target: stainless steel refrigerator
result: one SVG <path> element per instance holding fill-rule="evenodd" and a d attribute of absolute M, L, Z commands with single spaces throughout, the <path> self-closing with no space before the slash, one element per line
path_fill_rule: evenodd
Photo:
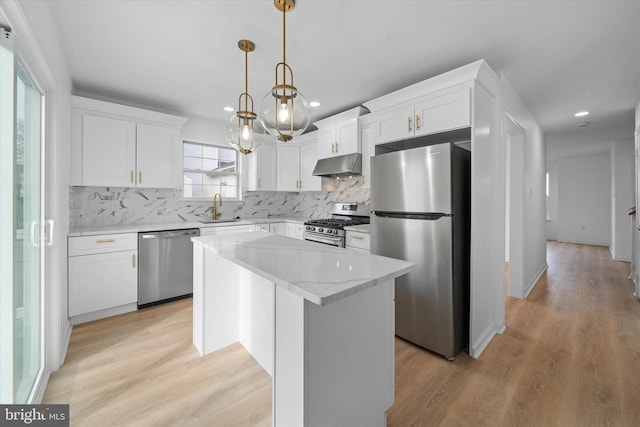
<path fill-rule="evenodd" d="M 470 221 L 470 152 L 451 143 L 440 144 L 379 154 L 371 158 L 371 253 L 415 262 L 418 267 L 408 274 L 396 279 L 396 303 L 395 307 L 396 335 L 451 360 L 468 345 L 469 315 Z"/>

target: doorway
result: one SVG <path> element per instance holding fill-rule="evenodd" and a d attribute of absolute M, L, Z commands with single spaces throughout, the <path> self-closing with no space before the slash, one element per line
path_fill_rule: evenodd
<path fill-rule="evenodd" d="M 507 161 L 506 172 L 506 200 L 505 207 L 506 211 L 505 220 L 505 255 L 508 295 L 519 298 L 525 298 L 524 262 L 525 258 L 524 232 L 525 180 L 525 164 L 524 160 L 525 142 L 525 130 L 510 115 L 506 113 L 506 157 Z"/>

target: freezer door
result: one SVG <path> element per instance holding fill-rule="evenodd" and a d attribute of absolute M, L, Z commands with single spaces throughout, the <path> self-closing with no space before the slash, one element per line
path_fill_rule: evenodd
<path fill-rule="evenodd" d="M 456 353 L 455 333 L 454 328 L 461 323 L 454 320 L 454 300 L 452 250 L 452 218 L 445 216 L 435 220 L 421 219 L 407 219 L 372 215 L 371 220 L 371 253 L 414 262 L 418 265 L 409 273 L 396 279 L 396 335 L 451 359 Z"/>
<path fill-rule="evenodd" d="M 376 211 L 399 212 L 427 212 L 452 213 L 452 201 L 451 144 L 447 143 L 377 155 L 371 158 L 371 210 Z"/>

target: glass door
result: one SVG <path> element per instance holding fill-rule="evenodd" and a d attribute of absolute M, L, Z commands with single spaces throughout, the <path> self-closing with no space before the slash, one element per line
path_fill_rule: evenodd
<path fill-rule="evenodd" d="M 14 338 L 16 394 L 16 402 L 27 402 L 42 367 L 42 335 L 41 320 L 43 264 L 44 256 L 43 248 L 44 228 L 42 181 L 42 94 L 20 62 L 16 61 L 16 89 L 15 178 L 15 266 L 14 289 L 15 313 Z"/>
<path fill-rule="evenodd" d="M 0 400 L 4 403 L 25 403 L 30 402 L 43 371 L 43 352 L 42 303 L 44 262 L 43 145 L 43 94 L 31 77 L 19 57 L 14 54 L 10 32 L 3 28 L 0 49 L 0 122 L 2 129 L 0 136 L 1 153 L 0 162 L 0 229 L 2 236 L 0 247 L 1 286 L 0 291 Z"/>

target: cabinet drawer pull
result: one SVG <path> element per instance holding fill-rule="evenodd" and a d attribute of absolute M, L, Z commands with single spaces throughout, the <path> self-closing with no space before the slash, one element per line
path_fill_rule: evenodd
<path fill-rule="evenodd" d="M 412 130 L 412 118 L 410 117 L 408 117 L 408 132 L 411 132 Z"/>
<path fill-rule="evenodd" d="M 141 184 L 142 182 L 142 173 L 140 170 L 139 173 L 138 184 Z"/>
<path fill-rule="evenodd" d="M 136 255 L 134 254 L 132 254 L 132 268 L 135 268 L 136 264 Z"/>
<path fill-rule="evenodd" d="M 359 236 L 351 236 L 352 239 L 359 240 L 363 240 L 363 237 Z"/>
<path fill-rule="evenodd" d="M 133 185 L 134 181 L 134 173 L 132 169 L 130 172 L 130 181 Z"/>
<path fill-rule="evenodd" d="M 101 239 L 96 241 L 97 244 L 110 243 L 115 243 L 115 240 L 113 239 Z"/>
<path fill-rule="evenodd" d="M 417 115 L 415 117 L 416 123 L 415 121 L 416 125 L 416 130 L 419 130 L 420 128 L 420 117 L 421 116 Z"/>

